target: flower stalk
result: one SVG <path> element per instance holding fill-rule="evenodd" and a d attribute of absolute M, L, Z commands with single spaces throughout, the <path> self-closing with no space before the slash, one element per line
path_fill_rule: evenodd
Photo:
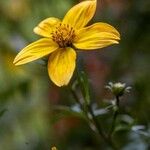
<path fill-rule="evenodd" d="M 118 150 L 118 149 L 114 143 L 113 143 L 112 139 L 107 136 L 107 135 L 104 131 L 101 124 L 98 119 L 94 113 L 91 102 L 90 98 L 89 89 L 89 85 L 87 77 L 84 72 L 80 73 L 78 71 L 78 78 L 77 82 L 74 82 L 77 84 L 73 84 L 72 89 L 71 87 L 71 92 L 74 98 L 79 105 L 81 109 L 85 115 L 88 123 L 91 129 L 99 135 L 107 145 L 108 145 L 114 150 Z M 83 104 L 80 100 L 76 92 L 76 87 L 78 84 L 81 91 L 83 99 Z M 119 98 L 117 103 L 119 104 Z"/>
<path fill-rule="evenodd" d="M 116 123 L 117 118 L 119 114 L 119 109 L 120 101 L 119 96 L 116 96 L 115 105 L 115 109 L 113 117 L 112 125 L 110 130 L 109 137 L 112 138 L 112 135 L 115 129 Z"/>
<path fill-rule="evenodd" d="M 125 83 L 119 83 L 121 82 L 115 83 L 110 82 L 110 83 L 105 87 L 111 91 L 111 92 L 115 97 L 114 111 L 112 123 L 109 134 L 109 138 L 112 139 L 112 136 L 116 126 L 116 121 L 119 114 L 120 101 L 120 97 L 124 95 L 126 93 L 130 91 L 131 87 L 128 86 L 128 88 Z"/>

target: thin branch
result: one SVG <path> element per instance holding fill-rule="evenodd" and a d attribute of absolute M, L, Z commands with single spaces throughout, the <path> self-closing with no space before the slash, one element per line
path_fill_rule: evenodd
<path fill-rule="evenodd" d="M 120 99 L 119 101 L 119 96 L 116 96 L 116 107 L 117 107 L 115 111 L 114 112 L 112 124 L 109 135 L 110 139 L 115 129 L 116 123 L 117 118 L 119 113 L 119 107 L 120 103 L 119 105 Z"/>
<path fill-rule="evenodd" d="M 106 143 L 114 150 L 118 150 L 118 149 L 114 144 L 111 138 L 108 138 L 106 134 L 104 133 L 100 123 L 99 122 L 92 109 L 90 105 L 88 107 L 90 115 L 91 114 L 93 122 L 99 134 Z"/>

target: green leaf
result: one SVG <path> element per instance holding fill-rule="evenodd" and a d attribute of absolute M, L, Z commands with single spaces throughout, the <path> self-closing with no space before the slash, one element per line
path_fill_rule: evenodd
<path fill-rule="evenodd" d="M 118 120 L 123 123 L 130 125 L 133 125 L 134 123 L 134 119 L 130 116 L 126 114 L 122 114 L 124 115 L 119 115 Z"/>
<path fill-rule="evenodd" d="M 137 133 L 138 134 L 145 136 L 145 137 L 149 137 L 150 139 L 150 132 L 145 129 L 147 128 L 143 125 L 135 125 L 133 126 L 132 126 L 131 130 Z"/>
<path fill-rule="evenodd" d="M 90 99 L 89 88 L 89 84 L 87 76 L 83 71 L 79 72 L 78 74 L 79 80 L 78 78 L 79 82 L 83 96 L 86 104 L 89 105 L 90 103 Z"/>
<path fill-rule="evenodd" d="M 82 112 L 80 110 L 76 109 L 76 110 L 73 108 L 72 108 L 65 106 L 54 106 L 53 109 L 53 113 L 54 113 L 51 121 L 54 123 L 63 118 L 70 117 L 76 117 L 82 119 L 86 119 L 86 118 Z"/>
<path fill-rule="evenodd" d="M 119 125 L 115 127 L 115 129 L 113 133 L 121 131 L 126 131 L 131 129 L 131 126 L 126 124 L 119 124 Z"/>
<path fill-rule="evenodd" d="M 126 114 L 122 114 L 124 115 L 119 115 L 117 120 L 118 120 L 115 128 L 114 133 L 120 131 L 126 131 L 124 130 L 128 131 L 131 130 L 131 126 L 132 127 L 134 123 L 134 119 L 130 116 Z"/>
<path fill-rule="evenodd" d="M 103 115 L 109 113 L 110 109 L 114 106 L 112 105 L 110 105 L 104 108 L 96 109 L 92 110 L 94 111 L 94 115 L 97 116 Z"/>

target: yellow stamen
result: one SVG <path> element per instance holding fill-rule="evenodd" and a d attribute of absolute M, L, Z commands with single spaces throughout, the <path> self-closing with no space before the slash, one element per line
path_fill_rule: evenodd
<path fill-rule="evenodd" d="M 51 34 L 52 34 L 52 37 L 53 41 L 57 43 L 61 48 L 68 47 L 72 45 L 72 42 L 75 36 L 75 30 L 70 25 L 66 24 L 64 24 L 60 23 L 56 28 Z"/>

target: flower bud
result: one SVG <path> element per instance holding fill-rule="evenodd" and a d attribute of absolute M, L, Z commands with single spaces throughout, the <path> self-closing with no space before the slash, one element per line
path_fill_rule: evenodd
<path fill-rule="evenodd" d="M 116 96 L 121 96 L 125 93 L 130 91 L 129 90 L 132 88 L 130 87 L 126 87 L 126 84 L 124 83 L 119 83 L 121 82 L 115 83 L 109 82 L 107 86 L 105 87 L 108 89 Z"/>

